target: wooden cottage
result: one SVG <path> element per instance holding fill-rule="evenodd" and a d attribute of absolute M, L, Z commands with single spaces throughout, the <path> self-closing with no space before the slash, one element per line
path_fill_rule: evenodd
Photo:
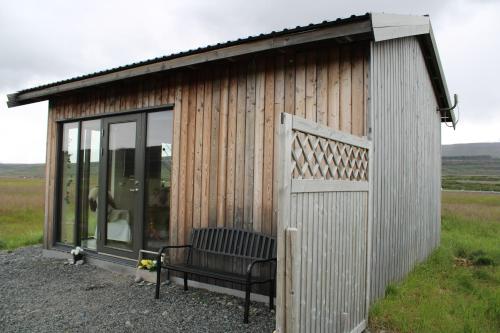
<path fill-rule="evenodd" d="M 440 243 L 441 122 L 455 123 L 450 100 L 428 16 L 366 14 L 227 42 L 23 90 L 8 96 L 9 108 L 48 99 L 47 161 L 44 248 L 65 251 L 79 244 L 97 259 L 123 262 L 137 258 L 139 249 L 155 250 L 162 245 L 188 243 L 193 229 L 207 227 L 227 227 L 251 230 L 277 237 L 277 328 L 279 332 L 360 332 L 366 326 L 369 304 L 383 295 L 388 283 L 400 279 Z M 241 266 L 218 263 L 239 271 Z"/>

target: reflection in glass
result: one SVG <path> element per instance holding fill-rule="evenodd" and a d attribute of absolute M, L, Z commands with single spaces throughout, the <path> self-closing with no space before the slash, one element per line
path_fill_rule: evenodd
<path fill-rule="evenodd" d="M 98 193 L 99 175 L 101 124 L 101 120 L 82 121 L 81 130 L 81 141 L 80 156 L 81 160 L 80 199 L 80 223 L 81 245 L 85 248 L 96 250 L 97 228 L 97 219 Z"/>
<path fill-rule="evenodd" d="M 107 186 L 108 194 L 107 198 L 106 235 L 106 244 L 110 246 L 127 249 L 132 249 L 132 240 L 131 233 L 135 209 L 136 195 L 139 184 L 136 179 L 135 161 L 136 147 L 136 122 L 110 123 L 109 130 L 108 159 L 107 170 L 108 179 Z"/>
<path fill-rule="evenodd" d="M 62 179 L 60 185 L 61 186 L 60 191 L 60 220 L 59 241 L 68 244 L 74 244 L 74 229 L 76 217 L 76 193 L 77 171 L 78 136 L 78 123 L 65 123 L 63 127 L 61 151 L 61 167 Z"/>
<path fill-rule="evenodd" d="M 168 243 L 169 219 L 169 213 L 171 176 L 172 142 L 172 123 L 173 112 L 171 111 L 148 113 L 147 130 L 147 135 L 145 172 L 146 180 L 145 200 L 146 204 L 145 211 L 145 248 L 151 250 L 155 250 Z"/>

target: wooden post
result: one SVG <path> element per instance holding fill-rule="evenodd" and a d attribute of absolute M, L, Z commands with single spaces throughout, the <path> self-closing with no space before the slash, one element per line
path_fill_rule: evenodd
<path fill-rule="evenodd" d="M 285 325 L 287 333 L 298 333 L 298 319 L 299 315 L 297 313 L 300 308 L 298 304 L 297 295 L 298 276 L 297 263 L 297 259 L 300 255 L 297 238 L 298 238 L 298 228 L 286 228 L 286 233 L 285 248 L 286 246 L 285 257 L 285 288 L 286 292 L 285 295 Z"/>
<path fill-rule="evenodd" d="M 372 130 L 374 127 L 374 120 L 372 112 L 372 106 L 371 102 L 372 88 L 374 83 L 372 74 L 368 79 L 370 80 L 367 102 L 367 121 L 368 125 L 366 130 L 367 138 L 371 142 L 368 158 L 368 180 L 369 184 L 368 199 L 368 210 L 367 233 L 366 264 L 366 286 L 365 290 L 366 295 L 365 306 L 365 318 L 368 322 L 369 309 L 370 307 L 371 279 L 371 262 L 373 253 L 372 248 L 373 220 L 374 195 L 373 191 L 374 185 L 374 152 L 373 135 Z M 373 43 L 370 43 L 370 53 L 373 54 Z M 372 68 L 372 57 L 370 57 L 370 62 L 369 67 Z M 369 69 L 368 73 L 370 73 Z"/>
<path fill-rule="evenodd" d="M 281 124 L 279 130 L 279 144 L 278 175 L 277 175 L 279 183 L 278 190 L 278 197 L 277 242 L 277 269 L 276 292 L 276 333 L 286 333 L 286 328 L 286 269 L 285 263 L 286 261 L 286 251 L 285 246 L 286 238 L 285 231 L 290 221 L 291 166 L 292 127 L 292 116 L 285 113 L 281 113 Z"/>

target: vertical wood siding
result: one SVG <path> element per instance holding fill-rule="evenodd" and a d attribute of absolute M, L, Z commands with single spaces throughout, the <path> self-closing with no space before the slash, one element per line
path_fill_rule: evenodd
<path fill-rule="evenodd" d="M 373 44 L 371 61 L 371 111 L 373 151 L 373 214 L 371 276 L 371 301 L 383 296 L 388 284 L 405 276 L 417 262 L 424 260 L 439 243 L 440 235 L 440 208 L 441 156 L 440 119 L 436 111 L 437 103 L 419 44 L 417 38 L 410 37 Z"/>
<path fill-rule="evenodd" d="M 297 242 L 300 253 L 295 259 L 298 263 L 297 275 L 298 282 L 296 302 L 298 308 L 296 322 L 298 332 L 351 332 L 366 319 L 365 303 L 366 297 L 366 257 L 368 210 L 368 192 L 316 192 L 314 193 L 292 193 L 290 205 L 291 214 L 290 227 L 297 228 Z"/>
<path fill-rule="evenodd" d="M 275 176 L 278 151 L 277 142 L 279 115 L 283 111 L 301 116 L 356 135 L 365 135 L 365 105 L 366 93 L 359 87 L 367 83 L 365 76 L 368 60 L 368 43 L 338 46 L 331 42 L 298 50 L 257 56 L 223 64 L 210 64 L 196 68 L 158 74 L 55 98 L 50 103 L 47 148 L 47 167 L 45 246 L 51 246 L 53 225 L 56 134 L 56 120 L 87 116 L 174 103 L 173 152 L 170 237 L 173 245 L 188 242 L 192 228 L 210 226 L 232 226 L 250 229 L 276 235 L 276 210 L 277 192 Z"/>

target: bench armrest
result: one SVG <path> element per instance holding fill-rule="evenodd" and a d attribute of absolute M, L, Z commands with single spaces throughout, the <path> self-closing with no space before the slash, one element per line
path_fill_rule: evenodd
<path fill-rule="evenodd" d="M 276 263 L 277 258 L 272 258 L 268 259 L 261 259 L 255 260 L 250 263 L 247 268 L 247 277 L 251 277 L 251 273 L 255 265 L 260 264 L 268 263 L 272 263 L 272 262 Z"/>
<path fill-rule="evenodd" d="M 161 256 L 162 254 L 165 250 L 175 248 L 173 249 L 182 248 L 191 248 L 191 245 L 187 244 L 189 245 L 177 245 L 165 246 L 161 247 L 157 254 L 157 263 L 161 263 Z"/>
<path fill-rule="evenodd" d="M 189 245 L 179 245 L 165 246 L 161 247 L 159 251 L 158 250 L 158 255 L 161 255 L 166 249 L 175 248 L 189 248 L 192 246 L 188 244 Z"/>

